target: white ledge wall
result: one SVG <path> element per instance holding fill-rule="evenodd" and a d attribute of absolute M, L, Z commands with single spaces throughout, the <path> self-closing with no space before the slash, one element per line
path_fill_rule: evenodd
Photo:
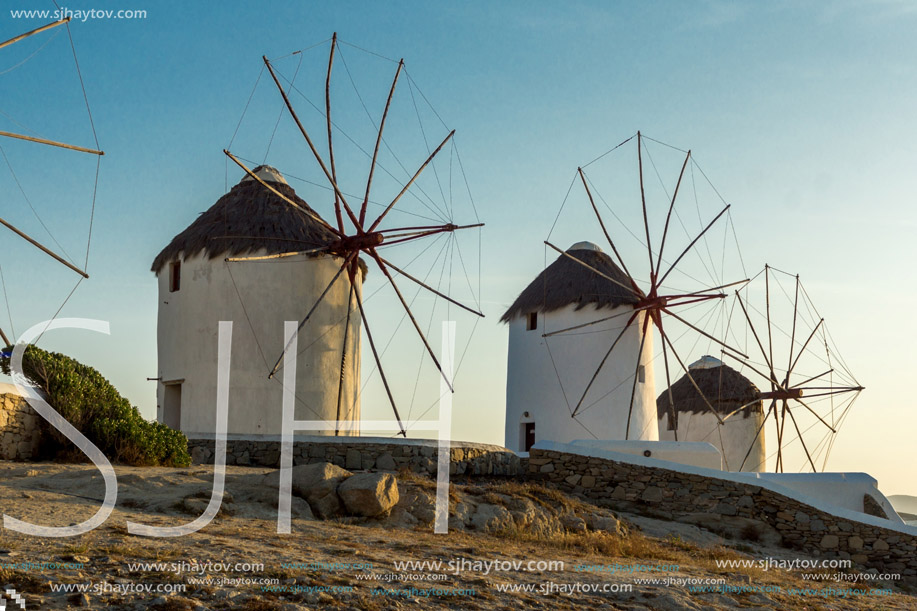
<path fill-rule="evenodd" d="M 866 473 L 844 473 L 810 474 L 815 480 L 822 476 L 840 486 L 849 486 L 859 490 L 859 507 L 862 507 L 862 494 L 869 493 L 892 518 L 886 519 L 866 514 L 859 510 L 839 505 L 834 501 L 843 501 L 847 493 L 830 495 L 830 489 L 813 487 L 806 493 L 794 487 L 798 482 L 787 480 L 787 485 L 780 481 L 780 474 L 764 474 L 721 471 L 617 452 L 547 441 L 536 442 L 534 447 L 538 449 L 604 459 L 644 466 L 670 470 L 682 473 L 758 486 L 798 501 L 835 516 L 917 536 L 917 526 L 909 526 L 897 515 L 890 503 L 878 489 L 877 481 Z"/>

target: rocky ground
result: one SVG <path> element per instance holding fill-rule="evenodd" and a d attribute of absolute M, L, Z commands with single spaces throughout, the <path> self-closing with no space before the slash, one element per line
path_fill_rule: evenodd
<path fill-rule="evenodd" d="M 117 508 L 102 526 L 79 537 L 51 539 L 0 530 L 0 587 L 23 596 L 27 609 L 89 608 L 187 610 L 400 609 L 414 608 L 445 609 L 914 609 L 917 605 L 912 586 L 888 582 L 853 583 L 806 580 L 800 570 L 717 567 L 716 561 L 769 558 L 779 561 L 800 559 L 799 554 L 776 546 L 769 534 L 713 520 L 679 523 L 633 514 L 616 514 L 537 485 L 503 480 L 457 481 L 451 486 L 449 534 L 434 534 L 435 482 L 408 473 L 355 475 L 328 464 L 297 468 L 293 478 L 292 535 L 277 535 L 276 506 L 278 478 L 275 470 L 229 466 L 224 502 L 218 516 L 198 533 L 176 538 L 147 538 L 127 534 L 126 521 L 172 527 L 195 520 L 207 508 L 213 476 L 212 467 L 180 469 L 117 467 L 119 490 Z M 105 492 L 100 473 L 89 465 L 0 463 L 0 509 L 4 515 L 49 527 L 80 523 L 95 513 Z M 790 588 L 808 589 L 809 593 L 790 593 Z M 16 605 L 7 593 L 7 609 Z M 872 588 L 883 592 L 859 596 Z M 717 591 L 697 592 L 698 585 Z"/>

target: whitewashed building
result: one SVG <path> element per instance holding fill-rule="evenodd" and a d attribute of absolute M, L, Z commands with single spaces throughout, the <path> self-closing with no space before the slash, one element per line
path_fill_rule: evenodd
<path fill-rule="evenodd" d="M 509 327 L 505 436 L 505 446 L 515 451 L 526 451 L 537 439 L 564 443 L 581 439 L 620 440 L 658 440 L 653 369 L 653 336 L 650 324 L 642 354 L 640 348 L 644 317 L 640 311 L 623 334 L 593 383 L 577 411 L 576 406 L 605 355 L 634 313 L 635 295 L 620 285 L 629 286 L 628 277 L 596 244 L 581 242 L 572 246 L 567 253 L 619 282 L 612 282 L 562 254 L 529 284 L 501 318 Z M 611 316 L 610 320 L 566 333 L 545 337 L 549 333 Z M 631 398 L 635 373 L 637 381 L 631 410 Z"/>
<path fill-rule="evenodd" d="M 672 385 L 671 408 L 668 390 L 664 390 L 657 399 L 659 439 L 666 441 L 676 440 L 682 442 L 709 442 L 723 453 L 724 468 L 731 471 L 761 472 L 765 470 L 765 434 L 761 427 L 765 417 L 759 391 L 753 383 L 738 372 L 712 356 L 705 356 L 688 367 L 696 384 L 703 393 L 703 398 L 686 374 Z M 721 426 L 707 403 L 726 421 Z"/>
<path fill-rule="evenodd" d="M 218 322 L 233 321 L 228 433 L 255 438 L 280 434 L 282 409 L 282 369 L 271 379 L 267 376 L 284 349 L 284 321 L 301 321 L 341 267 L 342 258 L 331 255 L 301 255 L 257 261 L 227 262 L 228 257 L 267 255 L 306 250 L 334 243 L 336 235 L 250 177 L 246 177 L 164 247 L 151 266 L 158 279 L 158 420 L 195 438 L 214 435 L 216 402 Z M 360 319 L 355 297 L 351 300 L 352 316 L 347 317 L 351 288 L 347 272 L 343 273 L 299 333 L 295 419 L 350 421 L 339 433 L 359 435 Z M 275 169 L 262 165 L 253 172 L 300 206 L 312 211 Z M 360 293 L 365 268 L 361 267 L 353 288 Z M 341 366 L 346 331 L 348 355 Z"/>

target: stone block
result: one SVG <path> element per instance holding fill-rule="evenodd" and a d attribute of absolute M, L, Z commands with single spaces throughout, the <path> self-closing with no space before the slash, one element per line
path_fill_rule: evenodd
<path fill-rule="evenodd" d="M 819 544 L 822 549 L 837 549 L 839 545 L 839 540 L 838 535 L 828 534 L 823 536 Z"/>
<path fill-rule="evenodd" d="M 392 471 L 397 470 L 397 465 L 391 453 L 385 452 L 378 457 L 375 462 L 375 468 L 379 470 Z"/>
<path fill-rule="evenodd" d="M 349 470 L 357 470 L 362 468 L 362 456 L 360 451 L 355 448 L 350 448 L 346 450 L 345 461 L 345 468 Z"/>

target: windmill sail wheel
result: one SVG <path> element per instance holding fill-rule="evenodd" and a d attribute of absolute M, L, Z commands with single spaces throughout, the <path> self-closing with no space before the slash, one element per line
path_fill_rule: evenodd
<path fill-rule="evenodd" d="M 238 129 L 224 154 L 247 175 L 319 225 L 330 238 L 319 244 L 304 244 L 300 250 L 265 256 L 238 256 L 227 259 L 227 265 L 255 265 L 259 261 L 299 256 L 332 258 L 339 268 L 315 302 L 304 304 L 300 332 L 327 303 L 336 284 L 343 283 L 350 296 L 342 320 L 343 340 L 339 347 L 342 381 L 345 369 L 356 359 L 353 338 L 347 337 L 355 318 L 371 350 L 381 387 L 403 436 L 407 436 L 400 393 L 411 393 L 410 411 L 415 407 L 422 371 L 430 365 L 452 390 L 454 381 L 443 369 L 429 338 L 436 315 L 452 318 L 463 312 L 480 318 L 479 283 L 469 277 L 479 270 L 480 223 L 454 140 L 454 130 L 447 129 L 406 70 L 404 60 L 392 61 L 339 40 L 336 34 L 330 39 L 330 48 L 317 45 L 274 60 L 263 58 L 264 65 L 239 127 L 255 112 L 247 133 Z M 301 206 L 265 180 L 259 166 L 269 161 L 287 177 L 303 183 L 300 193 L 309 206 Z M 423 356 L 415 381 L 396 383 L 384 365 L 386 350 L 396 353 L 399 373 L 405 369 L 404 353 L 420 349 Z M 363 295 L 362 278 L 377 271 L 380 291 L 392 298 L 389 309 L 372 316 Z M 266 375 L 273 377 L 284 366 L 283 353 L 273 355 Z M 261 162 L 252 162 L 237 150 L 249 150 L 251 158 L 265 153 Z M 344 393 L 339 384 L 337 399 L 339 416 Z M 260 113 L 252 108 L 261 101 L 267 110 Z M 474 245 L 470 250 L 464 236 L 471 235 Z M 269 97 L 258 86 L 266 80 Z M 383 334 L 377 327 L 392 322 Z"/>
<path fill-rule="evenodd" d="M 555 360 L 587 339 L 584 335 L 599 336 L 604 347 L 592 362 L 582 362 L 581 371 L 565 380 L 558 367 L 558 381 L 567 400 L 570 417 L 581 422 L 585 431 L 590 432 L 589 413 L 599 412 L 602 418 L 621 417 L 620 439 L 659 439 L 653 382 L 661 376 L 669 388 L 675 376 L 683 373 L 694 387 L 698 387 L 688 367 L 699 351 L 713 346 L 746 356 L 726 343 L 726 294 L 747 282 L 729 214 L 730 206 L 723 201 L 689 152 L 675 148 L 638 133 L 577 171 L 547 241 L 546 256 L 558 254 L 606 283 L 607 289 L 629 294 L 624 307 L 605 312 L 597 310 L 590 321 L 558 328 L 545 328 L 544 343 Z M 565 251 L 556 244 L 579 242 L 588 236 L 608 250 L 602 269 L 574 249 Z M 721 416 L 699 388 L 706 409 L 721 420 Z M 592 296 L 583 294 L 579 308 L 597 300 Z"/>
<path fill-rule="evenodd" d="M 771 430 L 777 447 L 769 457 L 774 459 L 775 472 L 783 472 L 788 469 L 824 471 L 838 430 L 864 387 L 856 379 L 839 353 L 826 325 L 798 277 L 766 265 L 750 282 L 735 293 L 730 338 L 751 356 L 745 358 L 725 353 L 759 387 L 764 409 L 764 419 L 758 428 L 755 439 Z M 750 449 L 743 461 L 751 460 Z"/>
<path fill-rule="evenodd" d="M 100 150 L 85 89 L 67 17 L 43 25 L 0 42 L 0 76 L 6 90 L 19 92 L 19 98 L 5 101 L 0 110 L 0 156 L 10 178 L 0 183 L 6 204 L 0 214 L 0 224 L 19 238 L 79 277 L 74 287 L 57 309 L 58 314 L 82 281 L 90 276 L 87 271 L 100 164 L 104 152 Z M 86 170 L 73 160 L 81 157 L 90 159 L 94 178 L 86 195 L 91 198 L 84 258 L 71 257 L 63 245 L 71 241 L 54 234 L 51 228 L 61 224 L 60 219 L 49 219 L 46 203 L 65 200 L 70 208 L 83 196 L 77 182 L 85 180 Z M 74 78 L 69 82 L 63 78 L 55 78 L 53 94 L 36 90 L 43 81 L 34 74 L 61 66 L 61 59 L 43 51 L 53 39 L 64 34 L 69 38 L 68 54 L 72 51 Z M 27 119 L 19 120 L 35 111 L 37 98 L 63 104 L 85 105 L 86 116 L 80 119 L 54 111 L 52 106 L 42 104 L 42 123 Z M 70 144 L 57 137 L 44 137 L 65 130 L 70 134 L 83 129 L 83 137 L 92 137 L 92 144 Z M 34 284 L 35 265 L 30 263 L 26 280 Z M 7 281 L 0 266 L 0 275 L 8 308 Z M 47 180 L 47 167 L 54 167 L 55 181 Z M 1 327 L 0 337 L 7 346 L 12 342 Z M 73 227 L 73 219 L 61 214 L 68 230 Z M 13 315 L 9 311 L 9 324 L 14 336 Z M 13 248 L 7 245 L 5 260 L 9 260 Z M 66 90 L 72 83 L 80 94 Z M 31 228 L 46 234 L 39 239 Z M 20 101 L 25 103 L 13 108 L 7 105 Z M 18 201 L 22 204 L 12 208 L 9 203 Z M 45 276 L 43 283 L 57 282 Z"/>

